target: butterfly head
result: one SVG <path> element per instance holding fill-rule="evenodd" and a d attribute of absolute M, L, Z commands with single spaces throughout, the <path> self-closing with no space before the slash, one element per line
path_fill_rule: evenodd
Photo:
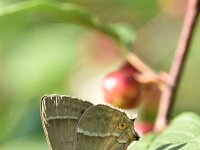
<path fill-rule="evenodd" d="M 134 127 L 135 119 L 137 118 L 131 119 L 129 119 L 125 113 L 120 113 L 120 115 L 118 121 L 118 125 L 117 123 L 118 127 L 117 131 L 119 134 L 119 138 L 118 136 L 117 142 L 123 144 L 127 146 L 132 142 L 134 141 L 138 141 L 140 138 L 140 137 L 136 131 L 135 131 Z"/>

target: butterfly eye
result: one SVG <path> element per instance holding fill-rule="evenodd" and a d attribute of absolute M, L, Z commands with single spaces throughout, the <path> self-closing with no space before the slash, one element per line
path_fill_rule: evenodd
<path fill-rule="evenodd" d="M 120 123 L 119 125 L 119 129 L 123 129 L 126 128 L 126 124 L 124 123 Z"/>

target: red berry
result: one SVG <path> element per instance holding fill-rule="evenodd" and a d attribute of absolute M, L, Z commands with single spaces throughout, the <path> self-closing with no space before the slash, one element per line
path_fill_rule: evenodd
<path fill-rule="evenodd" d="M 124 72 L 128 72 L 132 74 L 136 73 L 140 73 L 139 72 L 133 65 L 128 62 L 126 62 L 120 67 L 120 71 L 121 70 Z"/>
<path fill-rule="evenodd" d="M 152 131 L 154 126 L 153 127 L 153 123 L 149 122 L 138 122 L 140 123 L 136 123 L 135 126 L 136 131 L 141 135 L 141 136 L 146 134 Z"/>
<path fill-rule="evenodd" d="M 106 76 L 103 81 L 103 87 L 105 99 L 106 102 L 112 105 L 117 107 L 126 109 L 136 107 L 138 104 L 140 100 L 140 98 L 139 100 L 140 90 L 139 83 L 135 80 L 133 75 L 129 72 L 123 71 L 124 70 L 120 70 L 111 73 Z"/>

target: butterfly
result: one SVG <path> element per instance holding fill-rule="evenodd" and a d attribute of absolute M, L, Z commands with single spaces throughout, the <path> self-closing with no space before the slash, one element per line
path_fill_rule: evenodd
<path fill-rule="evenodd" d="M 131 119 L 123 112 L 119 110 L 106 105 L 101 104 L 95 105 L 89 102 L 63 95 L 47 95 L 42 98 L 40 107 L 41 117 L 43 127 L 48 144 L 51 150 L 125 150 L 129 144 L 140 139 L 137 133 L 134 128 L 134 124 L 135 118 Z"/>

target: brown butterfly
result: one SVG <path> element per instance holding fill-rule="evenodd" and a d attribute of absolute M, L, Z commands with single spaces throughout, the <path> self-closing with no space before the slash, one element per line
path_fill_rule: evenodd
<path fill-rule="evenodd" d="M 134 119 L 129 119 L 125 113 L 116 109 L 110 107 L 106 105 L 94 105 L 89 102 L 66 96 L 56 95 L 49 95 L 43 97 L 41 101 L 41 116 L 43 127 L 49 146 L 51 150 L 125 150 L 131 142 L 139 140 L 139 137 L 134 128 Z"/>

